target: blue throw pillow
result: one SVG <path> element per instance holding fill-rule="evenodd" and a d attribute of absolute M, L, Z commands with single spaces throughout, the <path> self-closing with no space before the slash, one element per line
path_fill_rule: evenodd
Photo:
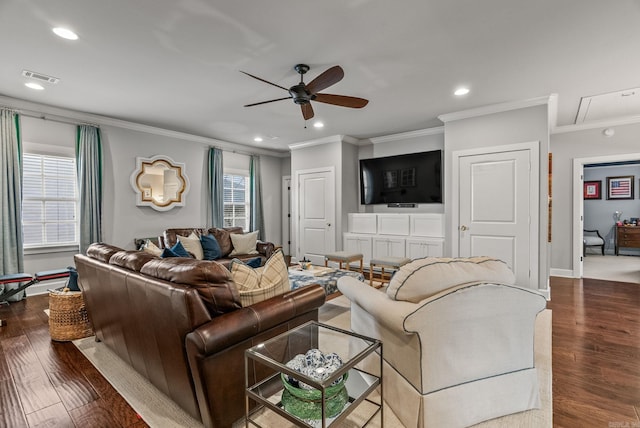
<path fill-rule="evenodd" d="M 259 256 L 258 258 L 254 258 L 249 260 L 245 262 L 246 265 L 253 268 L 257 268 L 261 266 L 261 260 L 262 260 Z"/>
<path fill-rule="evenodd" d="M 213 235 L 201 235 L 200 239 L 203 250 L 204 260 L 214 260 L 218 259 L 222 256 L 222 252 L 218 242 Z"/>
<path fill-rule="evenodd" d="M 162 251 L 160 258 L 181 257 L 178 255 L 169 248 L 164 248 Z"/>
<path fill-rule="evenodd" d="M 187 250 L 184 247 L 180 241 L 178 241 L 172 248 L 171 246 L 171 251 L 177 255 L 179 257 L 186 257 L 190 258 L 191 256 Z"/>

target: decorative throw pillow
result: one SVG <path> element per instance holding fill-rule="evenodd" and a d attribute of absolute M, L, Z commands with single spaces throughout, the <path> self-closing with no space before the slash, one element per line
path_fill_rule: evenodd
<path fill-rule="evenodd" d="M 233 249 L 229 255 L 232 256 L 236 255 L 255 254 L 259 254 L 256 248 L 257 242 L 257 238 L 259 231 L 249 232 L 251 233 L 241 234 L 229 234 L 233 245 Z"/>
<path fill-rule="evenodd" d="M 162 258 L 181 257 L 170 249 L 171 248 L 164 248 L 161 253 L 160 257 Z"/>
<path fill-rule="evenodd" d="M 203 253 L 203 259 L 208 260 L 214 260 L 218 259 L 222 257 L 221 249 L 219 244 L 215 237 L 211 235 L 202 235 L 200 238 L 200 242 L 202 247 Z"/>
<path fill-rule="evenodd" d="M 174 255 L 169 255 L 169 257 L 182 257 L 191 258 L 191 256 L 184 247 L 180 241 L 178 241 L 175 245 L 168 249 L 169 250 L 171 250 L 166 254 L 172 254 Z M 163 255 L 162 253 L 161 257 L 166 258 L 165 253 L 163 250 Z M 165 250 L 167 250 L 167 249 L 166 247 Z"/>
<path fill-rule="evenodd" d="M 255 269 L 256 268 L 260 268 L 262 259 L 259 257 L 245 261 L 244 263 L 246 264 L 246 265 L 251 267 Z"/>
<path fill-rule="evenodd" d="M 141 249 L 146 252 L 147 252 L 156 256 L 161 256 L 162 252 L 162 250 L 155 244 L 150 240 L 148 238 L 143 245 Z"/>
<path fill-rule="evenodd" d="M 193 231 L 188 237 L 180 236 L 177 237 L 178 241 L 184 246 L 185 250 L 193 255 L 195 259 L 200 260 L 204 258 L 202 245 L 199 237 Z"/>
<path fill-rule="evenodd" d="M 237 259 L 234 259 L 230 265 L 231 275 L 240 294 L 240 299 L 243 306 L 248 306 L 267 299 L 284 293 L 290 290 L 290 286 L 288 274 L 288 270 L 282 250 L 278 249 L 273 254 L 266 262 L 264 266 L 256 269 L 251 268 Z"/>
<path fill-rule="evenodd" d="M 219 228 L 215 228 L 213 231 L 213 235 L 217 240 L 221 250 L 221 257 L 227 257 L 232 250 L 233 249 L 229 231 Z"/>
<path fill-rule="evenodd" d="M 491 283 L 511 285 L 515 284 L 515 276 L 503 260 L 487 257 L 453 258 L 438 258 L 430 257 L 415 260 L 401 267 L 393 276 L 387 289 L 387 295 L 392 299 L 417 303 L 424 299 L 436 294 L 441 291 L 458 285 L 478 283 Z"/>

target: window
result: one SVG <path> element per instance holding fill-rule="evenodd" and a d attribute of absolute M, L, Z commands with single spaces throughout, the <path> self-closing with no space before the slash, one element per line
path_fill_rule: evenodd
<path fill-rule="evenodd" d="M 224 204 L 224 227 L 237 226 L 247 230 L 249 223 L 249 179 L 248 175 L 233 173 L 225 173 L 223 177 L 223 188 L 224 192 L 223 196 Z"/>
<path fill-rule="evenodd" d="M 23 187 L 22 218 L 23 236 L 25 248 L 34 247 L 72 245 L 78 245 L 78 197 L 75 162 L 75 158 L 24 153 L 23 158 Z"/>

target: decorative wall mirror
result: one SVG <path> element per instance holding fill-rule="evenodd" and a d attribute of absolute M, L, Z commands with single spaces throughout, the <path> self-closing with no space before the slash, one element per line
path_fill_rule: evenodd
<path fill-rule="evenodd" d="M 136 206 L 149 206 L 158 211 L 166 211 L 178 206 L 184 206 L 186 195 L 189 189 L 189 182 L 184 170 L 184 164 L 176 162 L 166 156 L 162 156 L 158 155 L 151 158 L 144 158 L 140 157 L 136 158 L 136 168 L 131 176 L 131 183 L 133 188 L 136 193 Z"/>

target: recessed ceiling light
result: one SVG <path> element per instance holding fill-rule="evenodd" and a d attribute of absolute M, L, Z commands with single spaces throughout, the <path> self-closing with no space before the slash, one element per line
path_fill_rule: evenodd
<path fill-rule="evenodd" d="M 454 95 L 459 96 L 465 95 L 469 93 L 471 91 L 467 88 L 465 87 L 461 87 L 457 89 L 456 89 L 454 93 Z"/>
<path fill-rule="evenodd" d="M 44 90 L 44 87 L 41 85 L 37 83 L 33 82 L 24 83 L 26 84 L 24 85 L 31 89 L 38 90 Z"/>
<path fill-rule="evenodd" d="M 60 37 L 65 39 L 72 40 L 76 40 L 78 39 L 78 35 L 72 31 L 68 29 L 61 27 L 57 27 L 52 29 L 53 32 Z"/>
<path fill-rule="evenodd" d="M 319 121 L 316 121 L 313 126 L 316 128 L 323 128 L 324 126 L 323 122 Z"/>
<path fill-rule="evenodd" d="M 256 142 L 262 142 L 263 140 L 263 138 L 261 137 L 255 137 L 254 140 Z"/>

